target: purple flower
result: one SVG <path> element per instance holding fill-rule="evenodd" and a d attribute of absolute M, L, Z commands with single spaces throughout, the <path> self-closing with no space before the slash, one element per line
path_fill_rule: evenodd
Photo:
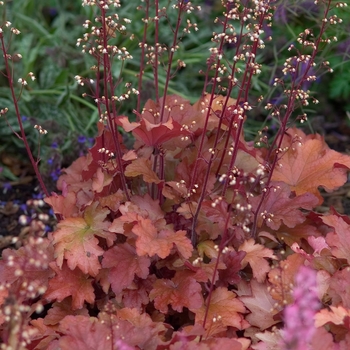
<path fill-rule="evenodd" d="M 32 197 L 34 199 L 43 199 L 44 197 L 43 193 L 39 193 L 37 194 L 33 194 Z"/>
<path fill-rule="evenodd" d="M 283 2 L 279 5 L 278 5 L 276 9 L 274 14 L 274 18 L 276 21 L 277 22 L 283 23 L 287 23 L 287 11 L 285 6 L 282 5 L 284 5 Z"/>
<path fill-rule="evenodd" d="M 293 292 L 294 301 L 293 304 L 288 305 L 284 311 L 284 319 L 285 325 L 283 333 L 283 350 L 307 350 L 315 331 L 314 316 L 316 313 L 320 306 L 317 294 L 317 290 L 316 271 L 306 266 L 301 266 L 296 276 L 295 284 Z"/>
<path fill-rule="evenodd" d="M 54 7 L 50 7 L 48 10 L 49 15 L 52 17 L 56 17 L 58 14 L 58 10 Z"/>
<path fill-rule="evenodd" d="M 338 52 L 343 54 L 344 56 L 349 55 L 350 55 L 350 38 L 347 39 L 340 43 L 339 44 L 337 47 Z M 350 30 L 350 25 L 348 28 L 348 33 Z M 348 58 L 349 60 L 349 57 Z"/>
<path fill-rule="evenodd" d="M 20 210 L 24 212 L 25 213 L 27 213 L 28 209 L 28 206 L 26 204 L 22 203 L 21 205 L 20 203 Z"/>
<path fill-rule="evenodd" d="M 277 6 L 274 16 L 275 21 L 280 23 L 285 24 L 290 20 L 291 14 L 294 14 L 295 18 L 299 17 L 303 14 L 307 13 L 311 13 L 318 14 L 319 10 L 318 6 L 314 2 L 314 0 L 305 0 L 297 4 L 293 4 L 292 2 L 286 0 L 282 0 Z"/>
<path fill-rule="evenodd" d="M 59 168 L 54 170 L 50 173 L 50 177 L 51 177 L 53 181 L 57 181 L 60 175 L 61 170 Z"/>
<path fill-rule="evenodd" d="M 86 142 L 86 137 L 81 135 L 79 136 L 78 137 L 78 143 L 81 143 L 82 144 Z"/>
<path fill-rule="evenodd" d="M 9 182 L 5 182 L 4 184 L 3 182 L 3 193 L 5 194 L 10 190 L 11 190 L 12 187 L 10 183 Z"/>

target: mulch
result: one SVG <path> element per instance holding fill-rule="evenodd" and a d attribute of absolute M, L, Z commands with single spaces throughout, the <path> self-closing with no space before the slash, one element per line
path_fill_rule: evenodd
<path fill-rule="evenodd" d="M 0 154 L 1 163 L 6 165 L 19 180 L 13 181 L 4 181 L 4 179 L 0 179 L 0 251 L 11 246 L 18 247 L 22 245 L 28 235 L 43 236 L 55 226 L 56 222 L 55 218 L 49 206 L 43 201 L 43 197 L 41 189 L 30 165 L 23 157 L 5 152 Z"/>
<path fill-rule="evenodd" d="M 43 201 L 41 191 L 34 177 L 29 182 L 27 177 L 23 183 L 13 183 L 11 188 L 0 187 L 0 251 L 10 246 L 18 247 L 22 245 L 26 238 L 33 235 L 43 237 L 48 232 L 52 230 L 56 223 L 55 217 L 52 213 L 51 208 Z"/>

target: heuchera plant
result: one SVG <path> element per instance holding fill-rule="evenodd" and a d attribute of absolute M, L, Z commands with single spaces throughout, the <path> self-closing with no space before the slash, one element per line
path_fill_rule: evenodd
<path fill-rule="evenodd" d="M 329 192 L 345 184 L 350 166 L 350 157 L 331 150 L 320 135 L 309 135 L 292 125 L 294 120 L 305 121 L 307 116 L 298 112 L 299 107 L 316 101 L 302 85 L 317 78 L 313 72 L 322 67 L 330 70 L 326 62 L 317 62 L 317 53 L 333 39 L 326 36 L 327 26 L 341 22 L 332 12 L 334 7 L 343 7 L 347 4 L 321 0 L 319 6 L 323 14 L 317 34 L 306 28 L 289 48 L 291 55 L 274 84 L 282 97 L 278 105 L 265 100 L 266 110 L 281 123 L 272 140 L 264 128 L 255 143 L 246 141 L 243 126 L 255 104 L 265 101 L 262 96 L 257 102 L 250 95 L 253 80 L 263 68 L 257 61 L 259 51 L 264 49 L 264 29 L 271 24 L 274 8 L 271 1 L 223 1 L 223 16 L 215 21 L 220 31 L 214 34 L 202 94 L 194 104 L 180 96 L 168 94 L 168 84 L 175 71 L 186 66 L 180 59 L 174 69 L 174 59 L 183 35 L 196 28 L 192 13 L 199 8 L 188 1 L 175 1 L 172 8 L 161 8 L 159 3 L 142 2 L 138 9 L 144 12 L 144 36 L 140 40 L 141 57 L 138 89 L 114 79 L 113 62 L 118 59 L 123 64 L 132 58 L 126 48 L 115 46 L 114 40 L 127 30 L 128 19 L 118 17 L 119 1 L 84 1 L 82 6 L 92 6 L 96 12 L 96 23 L 85 22 L 90 31 L 78 43 L 85 52 L 95 57 L 94 80 L 76 76 L 78 83 L 92 88 L 85 94 L 93 97 L 99 110 L 98 134 L 93 147 L 64 171 L 57 183 L 58 193 L 47 194 L 45 201 L 52 207 L 58 219 L 57 229 L 46 237 L 31 237 L 19 250 L 5 249 L 0 262 L 1 349 L 225 349 L 234 350 L 259 349 L 346 349 L 350 341 L 350 298 L 348 288 L 350 281 L 350 219 L 333 211 L 325 215 L 312 211 L 323 202 L 319 187 Z M 173 42 L 169 44 L 159 42 L 162 20 L 168 20 L 167 11 L 176 11 Z M 149 68 L 153 70 L 155 98 L 147 101 L 142 109 L 144 71 Z M 0 36 L 7 75 L 14 98 L 14 105 L 18 108 L 10 64 L 11 59 L 1 30 Z M 119 114 L 120 102 L 136 95 L 135 118 Z M 130 150 L 124 145 L 123 137 L 130 132 L 135 142 Z M 161 64 L 165 69 L 166 85 L 160 89 L 159 78 Z M 42 183 L 37 161 L 30 157 Z M 296 327 L 295 322 L 303 322 L 303 331 Z M 24 130 L 19 137 L 26 141 Z"/>

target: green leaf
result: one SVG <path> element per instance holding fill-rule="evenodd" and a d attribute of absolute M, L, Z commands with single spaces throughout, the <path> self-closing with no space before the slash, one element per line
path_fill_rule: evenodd
<path fill-rule="evenodd" d="M 0 165 L 1 171 L 0 170 L 0 175 L 1 179 L 2 177 L 11 181 L 17 181 L 18 179 L 18 177 L 13 174 L 9 168 L 3 165 Z"/>
<path fill-rule="evenodd" d="M 330 89 L 329 96 L 332 98 L 342 98 L 347 99 L 350 95 L 350 83 L 349 85 L 350 77 L 350 68 L 349 70 L 344 72 L 341 74 L 337 74 L 330 84 Z"/>
<path fill-rule="evenodd" d="M 20 13 L 17 13 L 16 16 L 20 20 L 23 25 L 27 26 L 40 37 L 44 37 L 48 40 L 52 40 L 53 38 L 51 34 L 37 21 L 33 21 L 33 18 L 29 17 L 26 16 Z"/>

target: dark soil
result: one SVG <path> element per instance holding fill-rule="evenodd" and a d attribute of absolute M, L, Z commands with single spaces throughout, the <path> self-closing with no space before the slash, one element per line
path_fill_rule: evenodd
<path fill-rule="evenodd" d="M 42 192 L 37 180 L 26 163 L 21 161 L 15 156 L 13 156 L 13 162 L 16 167 L 10 167 L 13 172 L 19 179 L 16 181 L 7 181 L 9 182 L 0 181 L 0 251 L 5 248 L 13 245 L 19 247 L 22 243 L 28 235 L 43 236 L 54 227 L 56 221 L 49 206 L 44 202 Z M 10 156 L 6 155 L 7 159 Z"/>

